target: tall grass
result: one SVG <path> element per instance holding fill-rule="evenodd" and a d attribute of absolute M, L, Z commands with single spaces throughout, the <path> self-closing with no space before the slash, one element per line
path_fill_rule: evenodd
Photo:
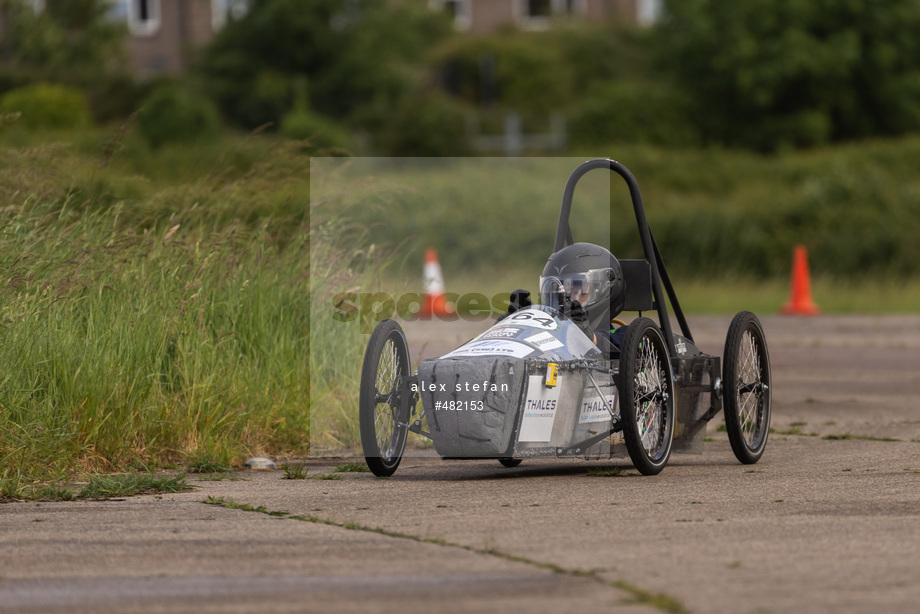
<path fill-rule="evenodd" d="M 310 352 L 311 401 L 315 410 L 311 413 L 311 453 L 317 454 L 355 449 L 360 437 L 358 429 L 358 398 L 361 362 L 367 338 L 360 334 L 357 322 L 339 322 L 332 318 L 333 299 L 337 293 L 349 290 L 360 290 L 364 284 L 364 264 L 375 256 L 366 250 L 348 248 L 348 236 L 353 236 L 355 229 L 350 229 L 326 216 L 320 206 L 315 206 L 317 215 L 314 219 L 313 237 L 316 243 L 310 263 L 311 273 Z"/>
<path fill-rule="evenodd" d="M 721 276 L 709 277 L 689 275 L 676 276 L 672 280 L 682 308 L 687 314 L 731 314 L 745 308 L 761 315 L 777 313 L 790 300 L 791 286 L 791 263 L 790 269 L 783 278 L 758 279 L 752 276 Z M 811 277 L 813 297 L 824 314 L 886 314 L 915 313 L 920 311 L 920 277 L 901 279 L 890 277 L 870 277 L 859 279 L 837 279 L 823 275 Z M 487 276 L 470 274 L 445 274 L 448 289 L 461 295 L 467 293 L 482 293 L 489 297 L 522 287 L 533 292 L 538 288 L 538 280 L 542 268 L 496 270 Z M 417 275 L 415 291 L 421 287 L 421 278 Z M 394 278 L 392 287 L 398 287 L 402 280 Z"/>
<path fill-rule="evenodd" d="M 104 167 L 101 156 L 87 155 L 66 144 L 0 149 L 0 427 L 0 494 L 13 492 L 34 480 L 58 479 L 73 472 L 149 468 L 204 459 L 224 465 L 240 464 L 248 455 L 308 452 L 310 437 L 310 279 L 309 153 L 296 146 L 239 140 L 231 144 L 244 153 L 230 157 L 216 152 L 206 173 L 190 172 L 164 182 L 158 160 L 148 158 L 150 176 L 133 175 L 131 154 Z M 313 242 L 314 252 L 325 253 L 322 243 Z"/>
<path fill-rule="evenodd" d="M 318 455 L 329 453 L 350 453 L 361 448 L 358 415 L 361 367 L 368 337 L 377 320 L 365 314 L 344 321 L 335 317 L 337 296 L 341 293 L 367 294 L 385 290 L 392 292 L 393 286 L 382 287 L 381 279 L 396 255 L 393 246 L 385 250 L 369 241 L 367 226 L 353 221 L 370 198 L 387 200 L 394 187 L 381 185 L 376 178 L 366 176 L 347 179 L 340 174 L 352 164 L 318 158 L 311 163 L 311 296 L 310 340 L 311 360 L 311 399 L 314 409 L 311 413 L 311 454 Z"/>

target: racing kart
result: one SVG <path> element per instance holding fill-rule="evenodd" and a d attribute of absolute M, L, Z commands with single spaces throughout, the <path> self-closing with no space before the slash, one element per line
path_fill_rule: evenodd
<path fill-rule="evenodd" d="M 627 456 L 640 473 L 651 476 L 662 471 L 673 452 L 701 453 L 708 422 L 722 410 L 732 451 L 741 463 L 754 464 L 762 457 L 768 438 L 771 413 L 771 361 L 762 325 L 754 314 L 745 310 L 735 315 L 729 326 L 722 357 L 704 354 L 697 348 L 647 221 L 636 179 L 623 164 L 606 158 L 584 162 L 570 175 L 564 190 L 553 253 L 574 242 L 569 220 L 576 183 L 590 170 L 607 169 L 623 177 L 629 189 L 644 258 L 620 261 L 625 283 L 624 311 L 637 312 L 619 349 L 601 349 L 564 311 L 561 302 L 526 307 L 506 316 L 482 334 L 442 357 L 421 361 L 413 373 L 405 334 L 397 321 L 381 320 L 371 335 L 363 361 L 359 402 L 359 420 L 363 452 L 368 466 L 376 476 L 391 476 L 401 462 L 409 431 L 430 438 L 441 458 L 491 458 L 510 468 L 535 457 L 584 457 L 589 460 Z M 672 331 L 669 303 L 681 332 Z M 642 315 L 645 311 L 657 313 L 657 322 Z"/>

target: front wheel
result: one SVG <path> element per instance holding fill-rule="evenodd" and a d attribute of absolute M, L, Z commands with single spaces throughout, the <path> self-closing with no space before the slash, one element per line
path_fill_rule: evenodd
<path fill-rule="evenodd" d="M 662 332 L 654 322 L 647 318 L 638 318 L 629 325 L 621 353 L 618 386 L 621 397 L 621 414 L 624 425 L 624 437 L 629 455 L 636 469 L 644 475 L 654 475 L 660 473 L 668 461 L 672 446 L 675 424 L 675 405 L 674 382 L 668 351 Z"/>
<path fill-rule="evenodd" d="M 742 464 L 755 464 L 762 456 L 768 439 L 771 411 L 771 372 L 769 355 L 762 326 L 758 318 L 752 312 L 742 311 L 733 318 L 727 334 L 723 357 L 724 412 L 727 433 L 735 456 Z"/>
<path fill-rule="evenodd" d="M 368 466 L 375 476 L 384 477 L 392 475 L 400 463 L 406 442 L 408 416 L 401 416 L 400 406 L 408 407 L 408 402 L 403 402 L 405 396 L 410 394 L 405 381 L 410 369 L 410 359 L 404 333 L 399 324 L 392 320 L 384 320 L 376 326 L 369 340 L 362 368 L 359 403 L 359 422 L 363 452 Z"/>

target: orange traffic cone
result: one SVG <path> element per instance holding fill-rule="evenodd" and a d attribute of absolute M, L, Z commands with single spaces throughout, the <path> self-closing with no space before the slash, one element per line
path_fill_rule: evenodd
<path fill-rule="evenodd" d="M 424 300 L 419 312 L 419 319 L 431 319 L 433 315 L 442 318 L 450 318 L 455 317 L 456 313 L 448 303 L 445 294 L 445 288 L 442 274 L 436 250 L 432 248 L 427 248 L 423 273 L 424 278 L 425 294 Z"/>
<path fill-rule="evenodd" d="M 813 300 L 811 291 L 810 276 L 807 259 L 807 251 L 804 245 L 797 245 L 794 251 L 794 255 L 790 298 L 788 303 L 782 308 L 781 313 L 788 315 L 819 315 L 820 310 Z"/>

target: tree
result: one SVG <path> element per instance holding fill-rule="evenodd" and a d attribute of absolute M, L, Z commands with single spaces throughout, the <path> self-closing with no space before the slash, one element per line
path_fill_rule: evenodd
<path fill-rule="evenodd" d="M 123 73 L 126 66 L 124 40 L 127 32 L 125 25 L 108 19 L 109 3 L 105 0 L 45 0 L 43 10 L 36 10 L 31 3 L 20 0 L 0 0 L 0 18 L 4 27 L 0 41 L 0 78 L 7 83 L 7 87 L 38 81 L 47 81 L 82 86 L 92 86 L 100 79 L 116 73 Z"/>
<path fill-rule="evenodd" d="M 920 0 L 789 0 L 666 0 L 666 16 L 655 33 L 660 60 L 696 104 L 696 120 L 702 132 L 712 141 L 770 151 L 789 146 L 808 146 L 830 141 L 881 135 L 894 135 L 920 129 L 920 36 Z"/>
<path fill-rule="evenodd" d="M 269 122 L 277 122 L 294 104 L 295 84 L 306 78 L 310 107 L 319 113 L 373 130 L 380 128 L 389 114 L 421 79 L 420 58 L 426 57 L 428 48 L 450 34 L 450 24 L 446 16 L 429 10 L 425 2 L 409 0 L 394 4 L 375 0 L 255 0 L 247 14 L 238 20 L 230 21 L 203 52 L 198 68 L 207 89 L 220 105 L 226 117 L 244 126 L 253 127 Z"/>

